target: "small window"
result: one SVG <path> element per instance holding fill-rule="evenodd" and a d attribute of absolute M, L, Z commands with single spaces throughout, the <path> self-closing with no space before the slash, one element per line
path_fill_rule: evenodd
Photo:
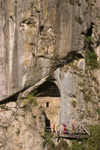
<path fill-rule="evenodd" d="M 49 102 L 47 102 L 46 105 L 46 107 L 49 107 Z"/>

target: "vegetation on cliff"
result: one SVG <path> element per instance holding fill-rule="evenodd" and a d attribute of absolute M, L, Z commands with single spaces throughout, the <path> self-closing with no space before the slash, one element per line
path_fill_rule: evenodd
<path fill-rule="evenodd" d="M 87 50 L 85 52 L 85 61 L 87 66 L 90 66 L 91 69 L 95 69 L 98 65 L 97 57 L 98 57 L 96 53 L 93 51 L 91 52 Z"/>
<path fill-rule="evenodd" d="M 81 142 L 80 142 L 76 140 L 72 140 L 72 146 L 71 150 L 99 150 L 100 148 L 100 126 L 98 125 L 94 125 L 96 126 L 90 126 L 91 134 L 91 136 L 86 140 L 81 140 Z"/>
<path fill-rule="evenodd" d="M 84 139 L 79 140 L 81 141 L 75 140 L 71 140 L 72 144 L 72 145 L 70 148 L 66 140 L 62 139 L 61 138 L 58 144 L 59 145 L 55 145 L 52 139 L 53 139 L 53 135 L 54 134 L 50 133 L 47 132 L 43 134 L 45 135 L 42 135 L 43 139 L 44 139 L 43 146 L 47 146 L 47 150 L 51 150 L 49 149 L 56 150 L 62 150 L 60 149 L 65 150 L 99 150 L 100 148 L 100 126 L 98 125 L 94 125 L 96 126 L 91 126 L 89 127 L 91 132 L 91 136 L 87 139 L 86 140 Z"/>

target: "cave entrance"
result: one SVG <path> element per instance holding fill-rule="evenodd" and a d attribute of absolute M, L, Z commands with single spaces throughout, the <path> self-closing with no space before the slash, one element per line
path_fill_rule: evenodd
<path fill-rule="evenodd" d="M 51 123 L 49 119 L 47 117 L 46 113 L 44 111 L 43 113 L 45 117 L 45 128 L 47 132 L 50 131 L 51 131 Z"/>
<path fill-rule="evenodd" d="M 46 128 L 50 128 L 50 121 L 47 117 L 45 121 L 46 127 Z"/>
<path fill-rule="evenodd" d="M 37 93 L 36 96 L 38 94 L 37 98 L 38 97 L 60 97 L 60 93 L 58 87 L 56 86 L 57 85 L 52 82 L 48 81 L 46 82 L 45 82 L 37 88 Z"/>
<path fill-rule="evenodd" d="M 51 131 L 51 128 L 52 130 L 54 123 L 57 127 L 58 126 L 59 120 L 59 116 L 60 102 L 61 98 L 59 90 L 55 83 L 51 81 L 51 82 L 49 81 L 47 81 L 45 82 L 38 87 L 37 90 L 36 95 L 35 93 L 37 104 L 38 102 L 39 107 L 42 107 L 44 112 L 45 118 L 45 126 L 46 130 Z"/>

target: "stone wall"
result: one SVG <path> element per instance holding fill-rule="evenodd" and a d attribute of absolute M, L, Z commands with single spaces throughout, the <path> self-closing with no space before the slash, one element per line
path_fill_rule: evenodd
<path fill-rule="evenodd" d="M 54 123 L 57 127 L 59 124 L 59 116 L 60 102 L 60 98 L 54 97 L 37 97 L 36 100 L 37 98 L 37 102 L 40 108 L 42 106 L 43 109 L 46 115 L 46 116 L 50 121 L 50 126 L 52 130 Z M 49 102 L 48 107 L 47 106 L 47 102 Z"/>

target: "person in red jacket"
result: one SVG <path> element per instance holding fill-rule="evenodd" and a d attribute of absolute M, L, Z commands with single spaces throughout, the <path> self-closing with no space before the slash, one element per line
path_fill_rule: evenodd
<path fill-rule="evenodd" d="M 53 133 L 55 133 L 55 124 L 53 127 Z"/>
<path fill-rule="evenodd" d="M 66 125 L 67 124 L 63 123 L 64 130 L 64 134 L 66 134 Z"/>

